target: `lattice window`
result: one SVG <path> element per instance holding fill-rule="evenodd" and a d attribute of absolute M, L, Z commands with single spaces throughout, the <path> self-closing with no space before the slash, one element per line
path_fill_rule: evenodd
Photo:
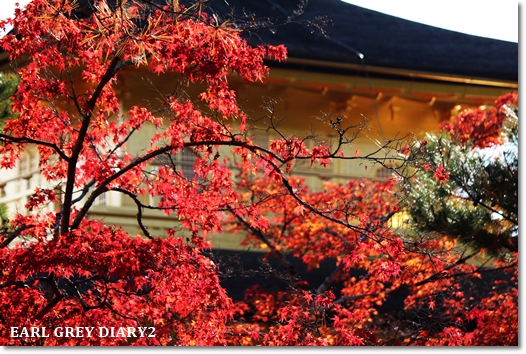
<path fill-rule="evenodd" d="M 182 173 L 185 178 L 191 179 L 194 177 L 194 173 L 193 166 L 195 162 L 196 158 L 196 154 L 191 150 L 187 148 L 184 148 L 174 154 L 169 155 L 167 154 L 163 154 L 156 157 L 152 164 L 155 166 L 168 166 Z"/>
<path fill-rule="evenodd" d="M 94 205 L 100 205 L 102 206 L 107 205 L 107 198 L 106 194 L 108 193 L 103 193 L 96 197 L 96 198 L 94 202 Z"/>
<path fill-rule="evenodd" d="M 17 192 L 22 192 L 27 190 L 31 188 L 31 178 L 34 173 L 38 172 L 39 156 L 37 150 L 31 147 L 22 154 L 21 158 L 18 162 L 18 176 L 20 177 L 19 182 L 17 188 Z"/>
<path fill-rule="evenodd" d="M 22 177 L 26 177 L 34 172 L 38 170 L 39 157 L 37 151 L 33 149 L 29 149 L 24 152 L 19 162 L 19 175 Z"/>
<path fill-rule="evenodd" d="M 375 177 L 380 180 L 388 180 L 388 179 L 393 177 L 393 172 L 392 167 L 388 165 L 387 167 L 385 166 L 381 166 L 376 170 Z"/>

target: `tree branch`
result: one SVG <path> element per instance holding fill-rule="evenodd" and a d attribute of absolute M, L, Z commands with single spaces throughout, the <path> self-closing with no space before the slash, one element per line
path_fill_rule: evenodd
<path fill-rule="evenodd" d="M 35 225 L 25 226 L 27 225 L 22 225 L 22 226 L 11 232 L 6 234 L 6 236 L 2 241 L 0 244 L 0 248 L 4 248 L 7 246 L 17 237 L 24 231 L 35 227 Z"/>
<path fill-rule="evenodd" d="M 53 297 L 43 309 L 35 316 L 35 320 L 39 320 L 43 318 L 47 313 L 53 309 L 53 307 L 57 305 L 64 297 L 64 296 L 60 291 L 57 283 L 54 274 L 49 275 L 44 281 L 51 286 L 51 289 L 53 293 Z"/>
<path fill-rule="evenodd" d="M 80 112 L 83 118 L 76 142 L 73 148 L 72 155 L 68 161 L 68 165 L 66 187 L 64 198 L 62 219 L 61 222 L 61 234 L 65 234 L 69 231 L 69 227 L 72 203 L 72 198 L 75 182 L 75 178 L 78 159 L 84 146 L 84 142 L 91 121 L 92 113 L 97 101 L 101 94 L 103 89 L 123 66 L 128 65 L 128 61 L 124 62 L 120 62 L 120 57 L 115 56 L 110 63 L 105 74 L 97 86 L 93 94 L 88 102 L 88 112 Z"/>
<path fill-rule="evenodd" d="M 137 214 L 136 215 L 137 221 L 139 226 L 143 232 L 144 236 L 150 239 L 154 239 L 153 238 L 146 227 L 144 225 L 142 221 L 142 211 L 143 205 L 137 197 L 136 195 L 129 191 L 123 188 L 117 188 L 119 187 L 115 188 L 110 189 L 116 191 L 117 191 L 122 193 L 130 197 L 136 203 L 138 210 Z"/>
<path fill-rule="evenodd" d="M 252 225 L 234 211 L 231 207 L 227 207 L 227 210 L 233 214 L 243 225 L 255 235 L 263 242 L 275 253 L 279 255 L 280 259 L 283 264 L 287 269 L 289 275 L 294 276 L 295 274 L 294 266 L 287 260 L 285 255 L 282 251 L 278 250 L 274 242 L 271 241 L 263 232 L 260 228 L 253 227 Z"/>
<path fill-rule="evenodd" d="M 25 144 L 30 143 L 38 145 L 46 146 L 52 148 L 60 157 L 66 161 L 69 161 L 70 159 L 57 145 L 52 143 L 36 139 L 30 138 L 25 136 L 21 137 L 15 137 L 1 133 L 0 134 L 0 139 L 5 140 L 6 140 L 17 143 Z"/>

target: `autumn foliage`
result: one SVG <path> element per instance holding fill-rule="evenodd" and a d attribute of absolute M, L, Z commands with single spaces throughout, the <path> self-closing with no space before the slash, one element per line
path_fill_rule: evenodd
<path fill-rule="evenodd" d="M 503 142 L 501 133 L 504 122 L 508 114 L 506 109 L 512 109 L 518 105 L 518 95 L 515 93 L 510 93 L 500 96 L 494 106 L 487 110 L 478 108 L 464 111 L 460 113 L 458 117 L 455 118 L 453 122 L 443 123 L 440 128 L 444 131 L 449 132 L 454 140 L 463 145 L 467 144 L 468 142 L 477 148 L 485 148 L 491 146 L 499 145 Z"/>
<path fill-rule="evenodd" d="M 512 250 L 491 265 L 510 274 L 490 294 L 471 294 L 465 288 L 465 279 L 478 278 L 488 270 L 468 261 L 478 253 L 469 249 L 454 235 L 396 230 L 389 221 L 405 206 L 400 203 L 400 181 L 409 178 L 402 169 L 393 171 L 399 178 L 380 183 L 366 180 L 337 184 L 327 182 L 320 191 L 311 191 L 304 181 L 289 174 L 294 163 L 301 160 L 325 166 L 335 159 L 362 159 L 361 155 L 344 156 L 343 147 L 351 143 L 351 127 L 333 125 L 340 142 L 336 147 L 320 142 L 310 149 L 301 137 L 284 136 L 263 148 L 246 135 L 249 118 L 237 103 L 235 91 L 229 87 L 229 76 L 235 74 L 247 81 L 260 81 L 268 72 L 263 59 L 286 60 L 286 49 L 281 46 L 249 46 L 239 29 L 229 22 L 221 22 L 199 2 L 185 6 L 176 1 L 160 6 L 148 0 L 96 1 L 91 14 L 82 16 L 76 1 L 35 0 L 8 21 L 16 30 L 1 41 L 19 75 L 19 85 L 11 106 L 16 117 L 7 121 L 0 137 L 0 168 L 12 169 L 27 149 L 37 147 L 40 158 L 39 171 L 55 187 L 35 189 L 24 210 L 11 217 L 0 236 L 0 345 L 508 345 L 518 345 L 517 283 L 517 252 Z M 274 292 L 257 285 L 247 290 L 243 301 L 233 301 L 221 284 L 220 267 L 210 254 L 210 233 L 242 233 L 244 245 L 269 251 L 265 257 L 277 259 L 285 266 L 286 289 Z M 150 72 L 173 79 L 173 90 L 163 94 L 157 107 L 139 101 L 131 107 L 121 107 L 120 72 Z M 45 327 L 49 329 L 64 327 L 155 327 L 156 337 L 85 337 L 11 338 L 10 327 Z M 109 191 L 131 198 L 137 206 L 137 221 L 143 234 L 129 235 L 121 227 L 88 217 L 96 199 Z M 463 116 L 446 128 L 461 140 L 475 137 L 481 147 L 497 142 L 502 120 L 498 114 L 480 118 L 474 126 Z M 143 209 L 158 209 L 179 220 L 162 238 L 153 237 L 141 218 Z M 330 259 L 335 267 L 320 284 L 310 284 L 295 270 L 289 257 L 295 257 L 312 270 Z M 191 178 L 168 163 L 151 170 L 149 164 L 162 157 L 169 158 L 188 148 L 196 155 Z M 133 154 L 125 149 L 131 137 L 146 126 L 155 130 L 143 150 Z M 411 153 L 366 158 L 385 165 L 388 158 L 405 167 L 416 161 Z M 395 294 L 403 294 L 400 317 L 382 311 L 382 306 Z M 445 184 L 450 177 L 445 165 L 422 167 L 416 163 L 410 167 L 428 171 Z M 183 88 L 197 86 L 201 91 L 192 99 Z M 53 212 L 42 211 L 50 202 L 57 206 Z M 143 195 L 158 200 L 154 206 L 144 200 Z M 394 154 L 404 149 L 388 145 Z M 228 146 L 234 158 L 223 154 Z"/>

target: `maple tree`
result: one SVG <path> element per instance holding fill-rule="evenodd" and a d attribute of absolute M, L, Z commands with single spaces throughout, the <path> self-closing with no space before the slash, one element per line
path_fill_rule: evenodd
<path fill-rule="evenodd" d="M 455 133 L 431 134 L 400 149 L 404 161 L 397 171 L 404 175 L 383 183 L 353 180 L 343 185 L 327 183 L 321 192 L 310 192 L 301 179 L 290 180 L 295 196 L 278 183 L 265 179 L 244 178 L 245 198 L 256 202 L 273 217 L 265 228 L 254 226 L 252 218 L 233 215 L 231 221 L 247 233 L 244 244 L 268 250 L 267 257 L 275 257 L 282 262 L 286 271 L 280 278 L 287 279 L 289 290 L 271 292 L 257 285 L 248 289 L 244 301 L 239 301 L 236 318 L 241 324 L 235 333 L 251 335 L 238 341 L 245 344 L 318 345 L 518 345 L 518 300 L 517 223 L 506 220 L 517 215 L 517 177 L 516 143 L 518 107 L 515 93 L 499 98 L 493 108 L 484 114 L 475 114 L 471 111 L 464 112 L 451 124 L 447 124 L 448 130 L 464 129 L 466 115 L 493 121 L 496 114 L 502 114 L 501 124 L 490 134 L 471 134 L 472 138 L 463 142 L 455 141 Z M 292 255 L 311 268 L 320 267 L 328 258 L 336 261 L 333 271 L 319 284 L 306 283 L 296 272 L 288 254 Z M 402 229 L 390 228 L 387 222 L 400 208 L 410 214 L 412 222 Z M 500 147 L 507 146 L 502 156 L 488 158 L 488 151 L 479 151 L 478 139 L 491 140 Z M 491 199 L 491 213 L 503 214 L 502 218 L 487 217 L 471 209 L 479 207 L 486 213 L 488 208 L 480 205 Z M 485 182 L 465 184 L 453 185 L 462 181 L 463 174 L 476 175 Z M 428 216 L 439 217 L 443 205 L 448 207 L 447 218 L 438 221 Z M 476 192 L 485 195 L 485 201 L 469 199 Z M 497 274 L 484 282 L 478 284 L 476 280 L 493 273 Z M 466 221 L 467 209 L 475 214 Z M 475 260 L 482 255 L 486 260 L 481 261 Z M 484 124 L 474 120 L 473 125 Z"/>
<path fill-rule="evenodd" d="M 13 117 L 11 109 L 11 100 L 10 98 L 16 91 L 18 81 L 15 75 L 6 75 L 0 72 L 0 131 L 2 131 L 5 121 Z M 6 205 L 0 202 L 0 226 L 2 229 L 7 228 L 8 226 L 8 214 Z M 4 232 L 8 230 L 5 229 Z"/>
<path fill-rule="evenodd" d="M 345 124 L 345 119 L 328 120 L 338 137 L 332 145 L 321 140 L 308 149 L 307 138 L 283 135 L 266 147 L 259 146 L 246 134 L 250 119 L 237 103 L 235 91 L 228 86 L 232 72 L 247 81 L 260 81 L 268 72 L 263 59 L 286 60 L 286 49 L 282 46 L 248 46 L 241 31 L 229 22 L 219 22 L 199 1 L 185 6 L 176 1 L 161 5 L 150 0 L 96 1 L 91 14 L 80 16 L 76 1 L 34 0 L 4 23 L 17 29 L 1 41 L 16 69 L 20 81 L 12 105 L 15 117 L 7 121 L 0 137 L 0 168 L 14 168 L 26 149 L 35 146 L 40 156 L 39 171 L 55 188 L 37 188 L 26 204 L 27 212 L 14 214 L 0 236 L 0 344 L 5 345 L 281 345 L 508 345 L 517 342 L 516 289 L 486 297 L 478 304 L 462 291 L 461 277 L 480 276 L 482 268 L 465 262 L 471 257 L 452 235 L 404 234 L 389 227 L 389 220 L 401 208 L 397 178 L 385 182 L 351 181 L 343 185 L 326 182 L 322 191 L 310 191 L 304 180 L 289 175 L 296 161 L 304 161 L 325 166 L 335 159 L 355 159 L 382 164 L 395 161 L 400 165 L 392 171 L 402 179 L 404 167 L 418 168 L 418 159 L 411 152 L 417 145 L 402 148 L 399 141 L 386 141 L 377 154 L 345 156 L 342 151 L 356 139 L 355 126 Z M 247 291 L 243 301 L 233 301 L 221 285 L 219 266 L 210 255 L 210 233 L 242 232 L 245 236 L 244 244 L 268 249 L 268 258 L 277 257 L 286 267 L 287 289 L 276 293 L 255 285 Z M 119 74 L 123 72 L 149 72 L 173 78 L 173 90 L 162 94 L 160 105 L 154 106 L 141 102 L 127 108 L 120 105 Z M 9 337 L 10 327 L 39 327 L 54 328 L 63 327 L 155 327 L 156 337 Z M 111 191 L 131 198 L 137 206 L 137 222 L 143 234 L 131 236 L 118 226 L 88 217 L 96 198 Z M 180 220 L 163 238 L 153 237 L 142 221 L 143 209 L 158 209 Z M 313 269 L 329 258 L 336 262 L 333 271 L 319 284 L 308 283 L 294 269 L 289 256 L 294 256 Z M 404 308 L 419 314 L 410 320 L 393 318 L 380 310 L 383 304 L 399 292 L 405 292 Z M 192 177 L 179 172 L 171 158 L 186 148 L 196 154 Z M 145 148 L 133 154 L 125 149 L 132 137 L 147 126 L 156 130 Z M 515 270 L 513 260 L 502 259 L 495 266 Z M 434 171 L 443 181 L 451 177 L 445 166 Z M 201 90 L 194 98 L 184 91 L 188 85 Z M 160 200 L 155 206 L 144 201 L 144 194 Z M 224 147 L 231 148 L 234 163 L 224 156 Z M 166 162 L 152 170 L 148 163 L 161 159 Z M 58 207 L 51 213 L 43 210 L 50 202 Z M 466 326 L 469 321 L 477 323 L 475 331 Z M 279 130 L 270 120 L 266 129 Z"/>
<path fill-rule="evenodd" d="M 209 246 L 206 235 L 219 229 L 219 210 L 226 205 L 241 208 L 226 164 L 212 158 L 221 145 L 247 146 L 225 122 L 235 117 L 242 131 L 247 118 L 238 108 L 233 91 L 228 88 L 227 75 L 234 71 L 247 81 L 260 80 L 268 70 L 263 64 L 264 57 L 284 60 L 284 47 L 249 47 L 234 28 L 218 24 L 202 10 L 200 2 L 186 8 L 176 3 L 162 7 L 147 1 L 127 1 L 112 5 L 104 1 L 96 1 L 93 14 L 87 17 L 76 16 L 76 1 L 36 1 L 17 11 L 14 18 L 6 21 L 16 29 L 16 33 L 5 36 L 1 43 L 12 61 L 28 59 L 18 70 L 19 84 L 12 106 L 18 117 L 7 122 L 1 137 L 1 168 L 12 168 L 29 145 L 38 147 L 40 173 L 58 186 L 53 189 L 38 188 L 25 206 L 30 214 L 18 213 L 10 219 L 10 231 L 2 235 L 1 325 L 2 344 L 25 344 L 67 345 L 83 344 L 116 345 L 129 343 L 127 338 L 9 338 L 9 327 L 107 326 L 155 326 L 156 338 L 138 338 L 133 344 L 163 344 L 200 345 L 225 343 L 223 332 L 231 311 L 231 303 L 219 282 L 214 265 L 200 250 Z M 127 234 L 119 227 L 88 219 L 87 215 L 96 197 L 111 190 L 133 196 L 140 210 L 144 207 L 136 196 L 148 193 L 165 197 L 158 207 L 179 217 L 192 234 L 191 244 L 171 230 L 165 239 L 153 239 L 138 217 L 144 237 Z M 116 88 L 119 72 L 126 68 L 135 69 L 147 68 L 156 73 L 175 73 L 192 83 L 204 83 L 207 87 L 198 97 L 214 113 L 206 114 L 176 90 L 166 98 L 162 114 L 156 115 L 148 107 L 136 105 L 121 113 Z M 144 174 L 146 162 L 164 154 L 173 154 L 185 147 L 204 152 L 195 167 L 196 180 L 189 180 L 170 168 L 162 166 L 153 176 Z M 123 149 L 126 143 L 146 122 L 160 128 L 147 149 L 134 156 Z M 61 205 L 56 212 L 39 212 L 42 205 L 55 202 Z M 197 183 L 197 178 L 211 176 L 207 183 Z"/>

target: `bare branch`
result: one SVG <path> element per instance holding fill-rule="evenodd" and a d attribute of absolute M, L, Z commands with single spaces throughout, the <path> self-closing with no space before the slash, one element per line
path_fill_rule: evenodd
<path fill-rule="evenodd" d="M 66 161 L 70 162 L 70 158 L 55 144 L 48 142 L 40 140 L 27 137 L 15 137 L 1 133 L 0 134 L 0 140 L 18 143 L 25 144 L 29 143 L 39 145 L 46 146 L 52 148 L 60 157 Z"/>
<path fill-rule="evenodd" d="M 142 211 L 143 205 L 140 201 L 135 194 L 123 188 L 112 188 L 111 190 L 117 191 L 127 195 L 128 196 L 136 203 L 138 210 L 136 217 L 139 226 L 143 232 L 144 236 L 150 239 L 154 239 L 153 238 L 146 227 L 144 225 L 142 221 Z"/>

